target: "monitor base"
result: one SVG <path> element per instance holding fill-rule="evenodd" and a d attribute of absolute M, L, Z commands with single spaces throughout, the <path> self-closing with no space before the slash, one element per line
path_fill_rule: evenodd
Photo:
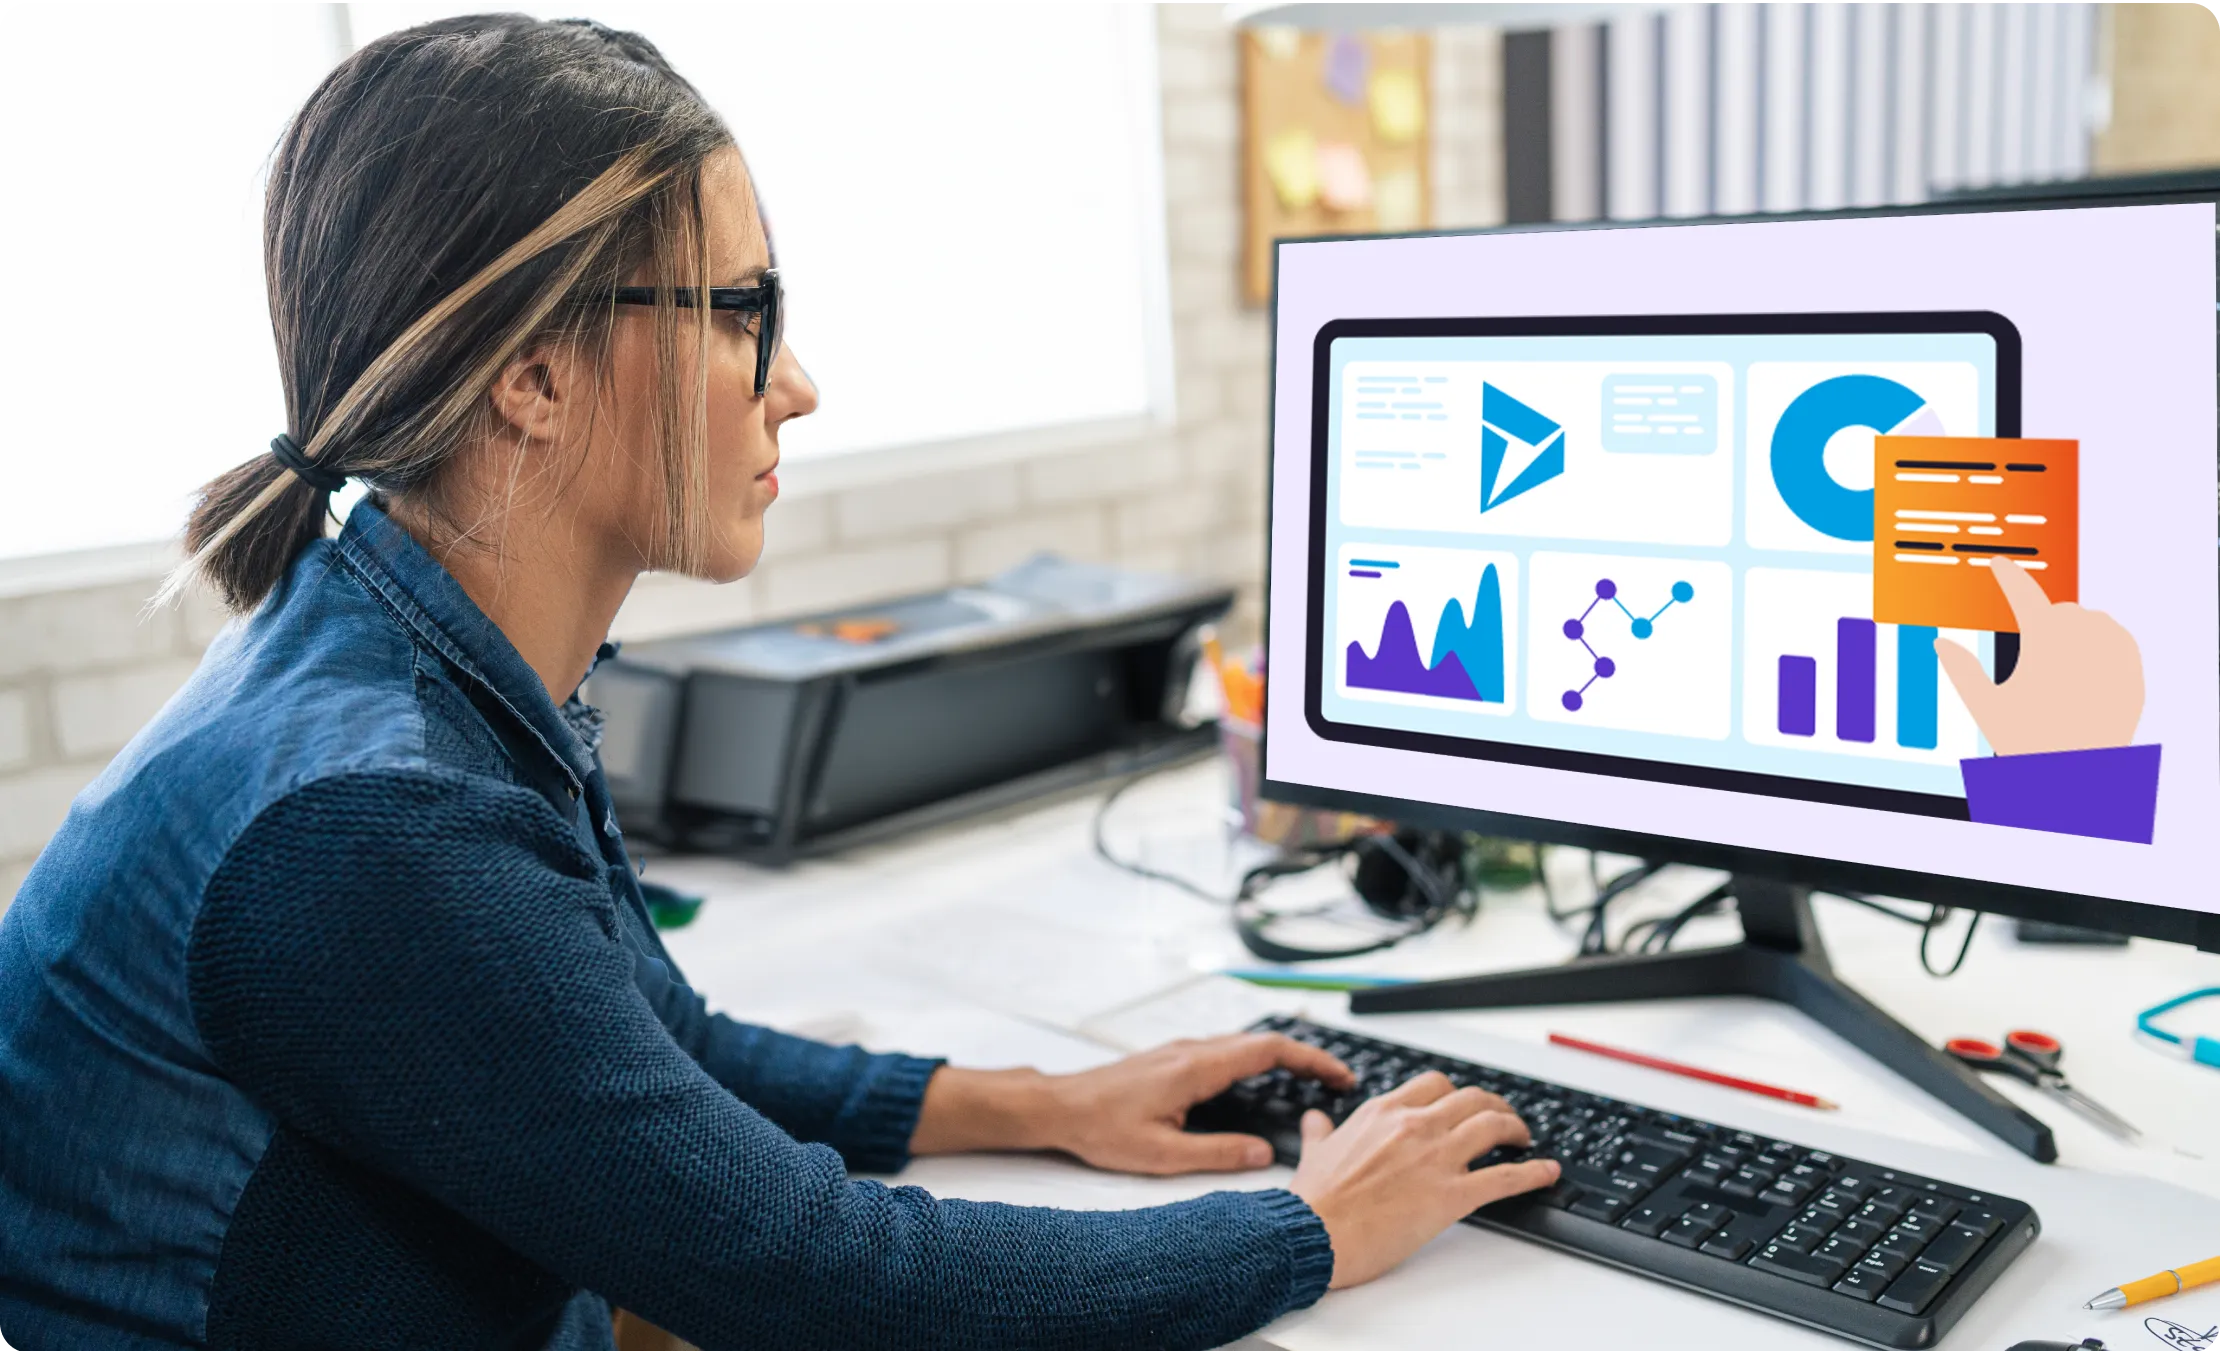
<path fill-rule="evenodd" d="M 1808 887 L 1737 876 L 1731 884 L 1744 932 L 1743 942 L 1723 947 L 1649 955 L 1581 958 L 1566 965 L 1353 991 L 1351 1012 L 1359 1014 L 1611 1002 L 1723 995 L 1766 997 L 1795 1007 L 1958 1112 L 2040 1163 L 2057 1160 L 2051 1128 L 1996 1092 L 1978 1074 L 1928 1043 L 1835 976 L 1816 930 Z"/>

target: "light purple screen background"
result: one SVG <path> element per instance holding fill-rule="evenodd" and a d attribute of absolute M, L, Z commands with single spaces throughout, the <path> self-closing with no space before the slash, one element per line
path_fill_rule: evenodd
<path fill-rule="evenodd" d="M 1268 713 L 1267 777 L 1292 783 L 2119 899 L 2220 911 L 2207 879 L 2220 806 L 2220 566 L 2216 566 L 2215 214 L 2212 204 L 1291 243 L 1280 246 L 1273 438 L 1269 669 L 1278 675 Z M 2165 747 L 2154 841 L 2148 846 L 1329 741 L 1312 733 L 1302 714 L 1308 548 L 1313 339 L 1327 321 L 1345 318 L 1996 310 L 2017 325 L 2023 341 L 2022 435 L 2081 441 L 2081 602 L 2116 616 L 2139 640 L 2148 696 L 2137 740 Z"/>

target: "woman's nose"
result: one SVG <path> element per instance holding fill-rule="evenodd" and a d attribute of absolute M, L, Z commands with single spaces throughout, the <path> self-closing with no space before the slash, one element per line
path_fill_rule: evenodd
<path fill-rule="evenodd" d="M 809 414 L 818 408 L 819 396 L 817 386 L 797 358 L 791 346 L 783 345 L 774 360 L 771 382 L 767 394 L 772 403 L 771 412 L 773 421 L 780 421 Z"/>

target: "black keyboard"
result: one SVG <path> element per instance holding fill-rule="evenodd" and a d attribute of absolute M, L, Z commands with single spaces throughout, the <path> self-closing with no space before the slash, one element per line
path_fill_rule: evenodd
<path fill-rule="evenodd" d="M 1553 1188 L 1485 1206 L 1467 1220 L 1857 1341 L 1891 1349 L 1932 1347 L 2040 1231 L 2037 1214 L 2025 1203 L 1289 1017 L 1272 1017 L 1255 1026 L 1322 1047 L 1347 1063 L 1360 1082 L 1346 1094 L 1281 1069 L 1246 1080 L 1189 1112 L 1189 1130 L 1244 1130 L 1270 1139 L 1281 1162 L 1293 1165 L 1300 1155 L 1299 1119 L 1314 1106 L 1340 1122 L 1362 1102 L 1426 1070 L 1438 1070 L 1459 1086 L 1477 1086 L 1503 1096 L 1531 1128 L 1533 1147 L 1493 1151 L 1473 1167 L 1533 1156 L 1559 1159 L 1563 1173 Z"/>

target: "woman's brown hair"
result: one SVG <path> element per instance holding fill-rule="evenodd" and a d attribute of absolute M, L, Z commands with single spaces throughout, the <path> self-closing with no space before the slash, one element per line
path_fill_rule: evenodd
<path fill-rule="evenodd" d="M 732 141 L 721 121 L 646 39 L 586 21 L 544 22 L 515 14 L 448 19 L 379 38 L 340 64 L 321 84 L 285 132 L 271 167 L 264 219 L 265 268 L 291 437 L 318 468 L 365 482 L 375 501 L 405 494 L 456 538 L 469 538 L 473 524 L 441 518 L 440 473 L 459 447 L 494 428 L 489 386 L 506 365 L 535 346 L 567 343 L 605 357 L 613 318 L 612 290 L 643 269 L 659 288 L 708 284 L 701 188 L 702 162 Z M 197 572 L 237 611 L 252 609 L 281 582 L 292 560 L 321 534 L 331 495 L 261 454 L 204 487 L 185 533 L 189 560 L 171 587 Z M 659 538 L 643 542 L 655 566 L 687 571 L 702 550 L 704 390 L 708 307 L 655 306 L 665 510 Z"/>

